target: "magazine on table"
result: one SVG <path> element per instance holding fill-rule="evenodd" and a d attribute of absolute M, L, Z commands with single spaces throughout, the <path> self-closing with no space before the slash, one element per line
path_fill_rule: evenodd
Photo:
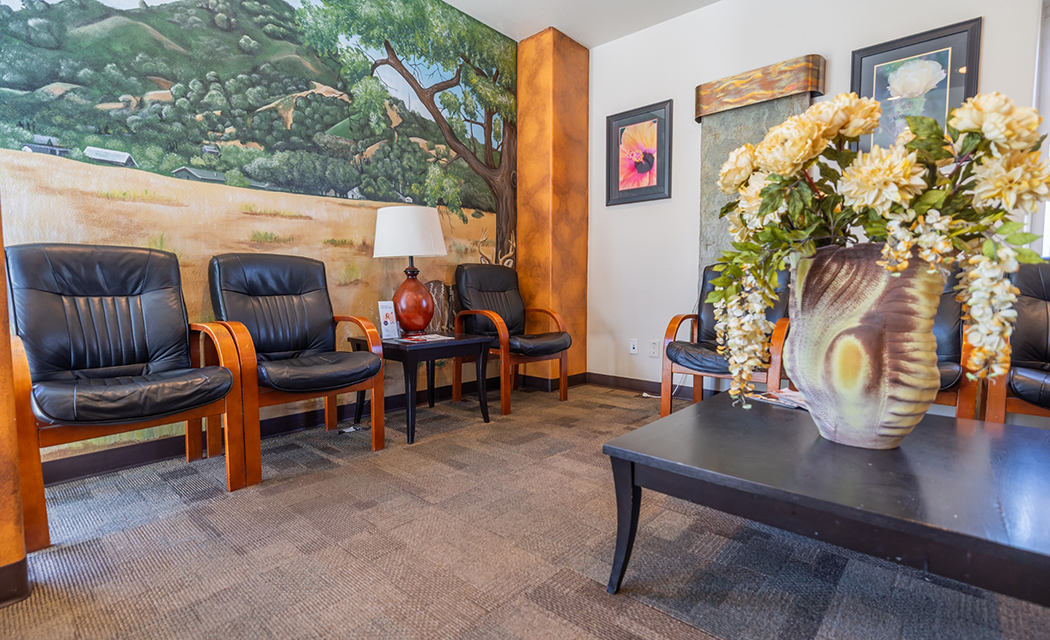
<path fill-rule="evenodd" d="M 447 340 L 453 340 L 453 337 L 439 334 L 425 334 L 421 335 L 417 335 L 407 336 L 400 338 L 401 342 L 415 343 L 424 342 L 433 342 Z"/>
<path fill-rule="evenodd" d="M 804 398 L 800 392 L 787 389 L 773 391 L 772 390 L 752 395 L 748 398 L 777 405 L 809 411 Z"/>

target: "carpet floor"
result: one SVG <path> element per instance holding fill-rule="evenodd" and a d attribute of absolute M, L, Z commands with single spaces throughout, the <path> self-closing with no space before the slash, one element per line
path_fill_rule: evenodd
<path fill-rule="evenodd" d="M 403 411 L 388 415 L 388 449 L 372 454 L 367 431 L 344 435 L 314 430 L 267 440 L 263 445 L 264 483 L 235 493 L 226 493 L 222 457 L 188 464 L 173 460 L 47 489 L 54 546 L 28 557 L 34 591 L 30 599 L 0 611 L 0 638 L 374 638 L 825 639 L 1033 639 L 1050 637 L 1050 610 L 645 491 L 638 537 L 621 594 L 605 594 L 613 550 L 616 514 L 610 467 L 600 445 L 658 417 L 658 401 L 628 392 L 587 385 L 571 389 L 568 403 L 549 393 L 515 391 L 512 416 L 494 414 L 491 424 L 482 423 L 475 398 L 418 410 L 416 445 L 405 445 Z"/>

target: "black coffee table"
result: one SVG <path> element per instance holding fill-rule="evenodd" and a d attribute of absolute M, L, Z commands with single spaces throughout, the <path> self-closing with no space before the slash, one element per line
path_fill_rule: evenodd
<path fill-rule="evenodd" d="M 896 451 L 873 451 L 844 446 L 822 439 L 807 412 L 754 402 L 751 411 L 733 407 L 727 394 L 719 394 L 604 444 L 603 451 L 611 457 L 618 508 L 617 544 L 607 591 L 615 594 L 623 580 L 636 534 L 643 487 L 786 530 L 1050 607 L 1050 430 L 927 415 Z"/>
<path fill-rule="evenodd" d="M 489 348 L 493 338 L 489 336 L 483 336 L 449 333 L 450 339 L 430 342 L 413 342 L 402 339 L 386 339 L 382 341 L 384 359 L 402 362 L 404 371 L 407 430 L 407 444 L 413 444 L 415 435 L 415 402 L 417 391 L 418 363 L 426 362 L 428 405 L 435 407 L 435 361 L 439 359 L 476 356 L 477 383 L 481 413 L 485 423 L 489 422 L 486 388 L 486 370 Z M 363 393 L 359 393 L 354 424 L 360 423 L 363 409 Z M 364 340 L 357 338 L 349 338 L 355 349 L 366 346 Z"/>

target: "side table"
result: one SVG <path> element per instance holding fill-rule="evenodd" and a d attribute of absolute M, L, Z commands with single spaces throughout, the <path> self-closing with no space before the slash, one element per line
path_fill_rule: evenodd
<path fill-rule="evenodd" d="M 403 364 L 405 383 L 407 442 L 413 445 L 415 437 L 415 402 L 417 391 L 418 366 L 420 362 L 426 362 L 428 403 L 431 408 L 435 405 L 435 361 L 440 359 L 475 356 L 480 409 L 484 422 L 489 423 L 486 387 L 486 370 L 489 348 L 493 337 L 461 334 L 446 334 L 450 339 L 424 342 L 417 342 L 404 339 L 383 339 L 383 360 L 399 361 Z M 363 409 L 363 393 L 359 393 L 355 415 L 355 424 L 360 422 Z M 349 338 L 357 349 L 356 338 Z"/>

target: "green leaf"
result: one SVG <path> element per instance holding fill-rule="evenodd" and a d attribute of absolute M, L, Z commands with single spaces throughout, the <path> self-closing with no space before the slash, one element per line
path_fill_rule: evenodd
<path fill-rule="evenodd" d="M 725 291 L 721 290 L 715 290 L 710 293 L 705 300 L 705 303 L 716 303 L 723 299 Z"/>
<path fill-rule="evenodd" d="M 1026 248 L 1016 248 L 1018 262 L 1030 264 L 1039 264 L 1044 262 L 1042 257 L 1036 251 Z"/>
<path fill-rule="evenodd" d="M 914 210 L 919 214 L 925 214 L 928 210 L 939 207 L 943 202 L 947 195 L 947 191 L 937 190 L 932 190 L 924 192 L 919 199 L 913 205 Z"/>
<path fill-rule="evenodd" d="M 912 132 L 919 138 L 942 138 L 944 131 L 940 124 L 933 118 L 918 116 L 907 116 L 906 120 Z"/>
<path fill-rule="evenodd" d="M 971 132 L 967 132 L 962 139 L 962 145 L 960 149 L 960 154 L 964 156 L 972 153 L 979 147 L 983 140 L 983 138 L 979 133 Z"/>
<path fill-rule="evenodd" d="M 1008 243 L 1015 246 L 1021 246 L 1029 244 L 1040 238 L 1039 235 L 1027 232 L 1018 232 L 1010 235 L 1005 238 Z"/>
<path fill-rule="evenodd" d="M 736 210 L 740 201 L 734 200 L 729 202 L 721 208 L 720 212 L 719 217 L 722 218 Z"/>
<path fill-rule="evenodd" d="M 949 124 L 945 127 L 948 133 L 953 142 L 958 140 L 960 132 Z M 949 118 L 950 123 L 951 118 Z"/>
<path fill-rule="evenodd" d="M 1023 229 L 1024 225 L 1023 223 L 1014 221 L 1003 223 L 995 232 L 1000 235 L 1007 236 Z"/>
<path fill-rule="evenodd" d="M 982 247 L 983 255 L 992 260 L 996 259 L 997 248 L 997 243 L 989 239 L 986 239 Z"/>

